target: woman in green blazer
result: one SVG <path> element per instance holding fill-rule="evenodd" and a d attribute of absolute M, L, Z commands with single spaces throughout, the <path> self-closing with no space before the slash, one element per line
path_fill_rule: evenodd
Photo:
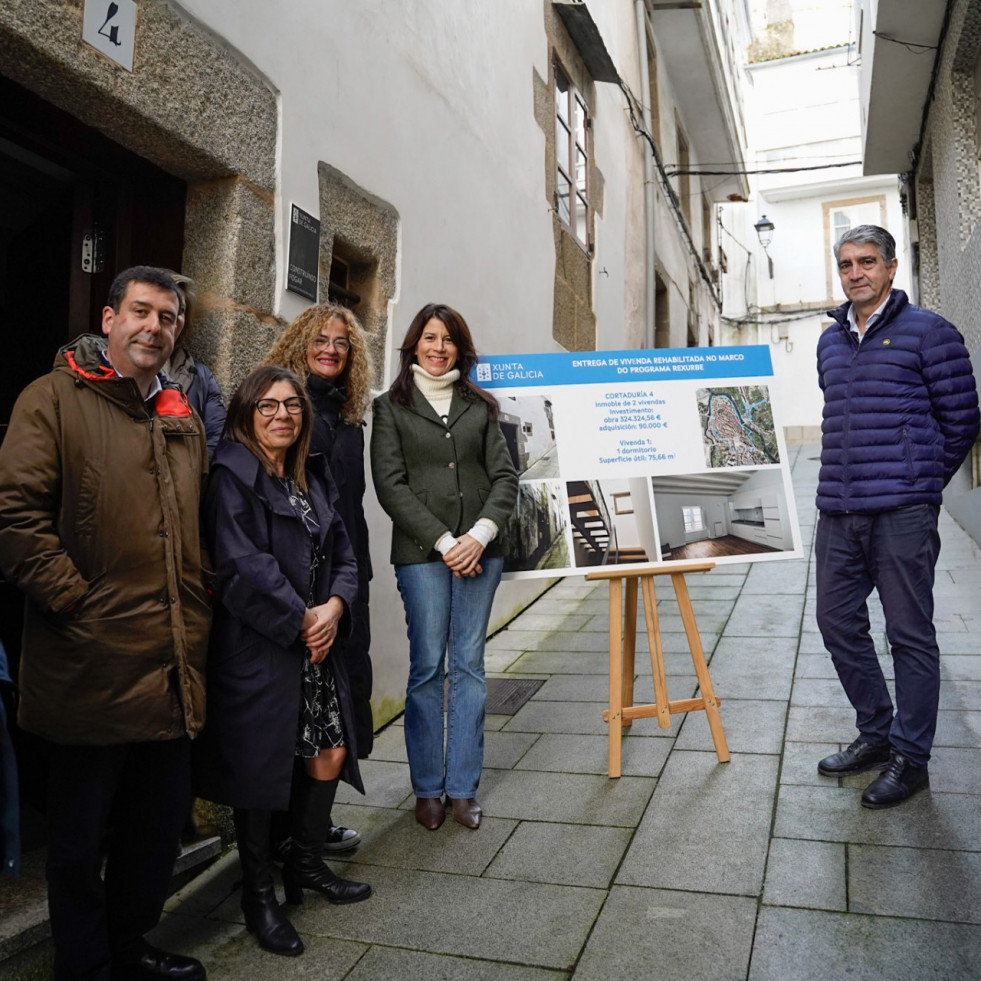
<path fill-rule="evenodd" d="M 400 348 L 400 370 L 390 390 L 374 400 L 371 446 L 372 477 L 379 501 L 393 521 L 391 558 L 406 612 L 410 653 L 404 730 L 418 822 L 435 831 L 445 819 L 444 795 L 456 821 L 476 830 L 482 813 L 475 798 L 483 761 L 483 728 L 485 700 L 484 645 L 492 601 L 503 570 L 498 533 L 514 509 L 519 481 L 498 421 L 497 401 L 469 380 L 477 358 L 468 325 L 457 311 L 442 304 L 428 304 L 414 318 Z M 449 665 L 445 755 L 444 751 L 444 663 Z"/>

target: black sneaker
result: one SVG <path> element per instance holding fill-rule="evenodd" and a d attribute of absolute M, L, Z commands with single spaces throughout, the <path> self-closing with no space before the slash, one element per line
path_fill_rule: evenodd
<path fill-rule="evenodd" d="M 324 846 L 325 852 L 339 853 L 349 851 L 355 848 L 362 841 L 361 836 L 356 830 L 337 826 L 331 826 L 327 834 Z"/>
<path fill-rule="evenodd" d="M 861 802 L 864 807 L 875 809 L 887 808 L 898 805 L 929 785 L 928 765 L 916 766 L 900 754 L 892 754 L 890 761 L 880 776 L 873 781 L 862 794 Z"/>
<path fill-rule="evenodd" d="M 872 745 L 860 737 L 843 751 L 825 758 L 818 763 L 818 772 L 823 775 L 837 777 L 855 774 L 882 767 L 889 763 L 891 750 L 888 744 Z"/>

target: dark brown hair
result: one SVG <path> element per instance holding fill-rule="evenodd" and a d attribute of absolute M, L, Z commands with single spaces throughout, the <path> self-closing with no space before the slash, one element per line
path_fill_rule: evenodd
<path fill-rule="evenodd" d="M 116 275 L 110 287 L 107 303 L 118 315 L 120 311 L 121 303 L 126 294 L 129 287 L 134 282 L 145 283 L 166 291 L 173 293 L 178 302 L 179 310 L 183 310 L 184 304 L 184 299 L 180 289 L 168 270 L 156 267 L 139 265 L 125 269 Z"/>
<path fill-rule="evenodd" d="M 256 369 L 242 381 L 232 397 L 228 409 L 224 433 L 225 439 L 242 444 L 254 454 L 269 474 L 276 476 L 270 461 L 255 437 L 255 403 L 262 398 L 272 385 L 280 381 L 288 382 L 304 401 L 302 424 L 298 438 L 287 450 L 285 464 L 285 475 L 291 478 L 303 491 L 307 491 L 306 466 L 312 435 L 312 408 L 303 385 L 294 373 L 279 365 L 263 365 Z"/>
<path fill-rule="evenodd" d="M 496 399 L 470 380 L 470 374 L 478 359 L 469 328 L 461 314 L 445 304 L 429 303 L 414 316 L 400 347 L 400 363 L 398 373 L 390 389 L 391 400 L 406 407 L 412 405 L 414 385 L 412 367 L 416 363 L 415 350 L 426 326 L 431 319 L 436 318 L 444 325 L 457 349 L 457 359 L 454 367 L 460 370 L 460 378 L 454 385 L 461 398 L 471 403 L 484 402 L 490 408 L 493 418 L 497 419 L 499 408 Z"/>

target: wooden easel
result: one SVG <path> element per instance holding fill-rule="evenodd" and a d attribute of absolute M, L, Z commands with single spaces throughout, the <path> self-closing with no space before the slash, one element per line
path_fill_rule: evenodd
<path fill-rule="evenodd" d="M 635 719 L 656 716 L 660 728 L 670 728 L 672 714 L 705 710 L 719 763 L 728 762 L 730 758 L 721 719 L 696 624 L 685 579 L 685 573 L 704 572 L 714 568 L 714 563 L 708 562 L 661 568 L 620 568 L 593 572 L 586 575 L 586 581 L 607 579 L 609 583 L 609 707 L 603 717 L 609 724 L 608 776 L 621 776 L 621 730 Z M 668 701 L 662 644 L 656 605 L 654 578 L 662 575 L 671 576 L 686 634 L 699 687 L 700 698 Z M 641 585 L 652 670 L 655 704 L 633 705 L 638 581 Z M 624 579 L 626 583 L 625 609 L 623 603 Z"/>

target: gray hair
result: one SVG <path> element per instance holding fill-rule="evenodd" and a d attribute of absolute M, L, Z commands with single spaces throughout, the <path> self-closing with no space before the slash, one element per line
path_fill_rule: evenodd
<path fill-rule="evenodd" d="M 866 224 L 856 226 L 843 233 L 834 246 L 834 255 L 837 262 L 841 247 L 846 244 L 872 244 L 876 246 L 884 262 L 888 266 L 896 257 L 896 245 L 894 237 L 885 229 L 877 225 Z"/>

